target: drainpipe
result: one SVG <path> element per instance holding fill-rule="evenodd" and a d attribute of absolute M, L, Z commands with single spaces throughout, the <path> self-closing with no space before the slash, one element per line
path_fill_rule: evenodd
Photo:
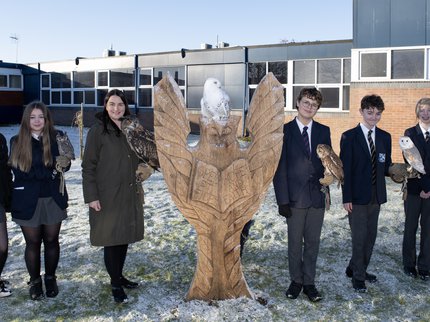
<path fill-rule="evenodd" d="M 134 59 L 135 77 L 135 112 L 136 116 L 138 114 L 139 94 L 139 73 L 138 58 L 138 54 L 134 55 Z"/>
<path fill-rule="evenodd" d="M 248 48 L 246 47 L 242 47 L 244 51 L 244 64 L 245 68 L 244 75 L 244 93 L 243 98 L 242 119 L 242 136 L 245 136 L 246 132 L 246 126 L 245 121 L 246 123 L 246 117 L 248 109 L 249 102 L 248 95 Z"/>

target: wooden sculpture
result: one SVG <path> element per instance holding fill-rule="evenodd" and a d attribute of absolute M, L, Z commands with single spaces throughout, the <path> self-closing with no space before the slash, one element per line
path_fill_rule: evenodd
<path fill-rule="evenodd" d="M 272 180 L 278 164 L 283 143 L 284 105 L 283 87 L 270 72 L 259 84 L 254 94 L 246 120 L 247 128 L 251 136 L 251 143 L 246 147 L 241 147 L 236 137 L 240 117 L 231 115 L 223 122 L 218 122 L 214 119 L 200 118 L 200 142 L 194 147 L 188 146 L 187 141 L 190 129 L 185 102 L 179 88 L 171 76 L 166 76 L 155 86 L 154 117 L 155 135 L 159 159 L 165 181 L 176 205 L 189 222 L 196 229 L 198 251 L 196 272 L 185 300 L 213 300 L 235 298 L 243 296 L 253 298 L 242 272 L 240 257 L 240 235 L 244 226 L 258 209 Z"/>

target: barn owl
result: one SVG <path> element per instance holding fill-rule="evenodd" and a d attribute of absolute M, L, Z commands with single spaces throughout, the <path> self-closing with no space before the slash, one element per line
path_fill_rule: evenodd
<path fill-rule="evenodd" d="M 318 144 L 316 151 L 318 156 L 321 160 L 322 164 L 324 168 L 324 177 L 320 179 L 320 183 L 325 186 L 331 185 L 335 178 L 338 182 L 338 188 L 343 182 L 344 177 L 343 166 L 342 162 L 340 159 L 332 149 L 329 145 L 322 144 Z"/>
<path fill-rule="evenodd" d="M 201 100 L 201 110 L 202 116 L 209 120 L 214 119 L 216 122 L 221 121 L 226 121 L 228 118 L 230 113 L 229 100 L 230 100 L 228 95 L 221 87 L 221 82 L 217 79 L 213 78 L 209 78 L 205 81 L 203 93 L 203 96 Z"/>
<path fill-rule="evenodd" d="M 403 155 L 407 162 L 410 166 L 408 169 L 408 172 L 412 172 L 413 168 L 417 171 L 422 174 L 426 174 L 421 156 L 418 150 L 411 139 L 407 136 L 402 136 L 399 140 L 399 144 L 402 151 Z"/>

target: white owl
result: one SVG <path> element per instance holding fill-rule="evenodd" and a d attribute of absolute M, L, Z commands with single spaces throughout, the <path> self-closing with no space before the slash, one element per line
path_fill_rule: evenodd
<path fill-rule="evenodd" d="M 418 150 L 411 139 L 407 136 L 402 136 L 399 140 L 399 144 L 402 151 L 404 157 L 410 166 L 407 172 L 411 172 L 413 168 L 414 169 L 420 173 L 422 174 L 426 174 L 421 156 Z"/>
<path fill-rule="evenodd" d="M 225 121 L 228 119 L 230 112 L 229 101 L 230 101 L 229 97 L 225 91 L 221 87 L 221 82 L 217 79 L 213 78 L 209 78 L 205 81 L 203 93 L 203 96 L 201 100 L 201 112 L 203 117 L 209 120 L 221 121 Z"/>

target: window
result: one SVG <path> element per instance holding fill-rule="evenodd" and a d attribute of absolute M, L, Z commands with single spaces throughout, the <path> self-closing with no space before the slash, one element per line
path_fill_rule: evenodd
<path fill-rule="evenodd" d="M 70 73 L 51 73 L 51 87 L 54 88 L 71 88 L 71 77 Z"/>
<path fill-rule="evenodd" d="M 153 81 L 154 85 L 158 83 L 162 78 L 164 76 L 168 73 L 173 77 L 178 86 L 184 86 L 185 84 L 185 67 L 165 67 L 163 68 L 154 68 Z"/>
<path fill-rule="evenodd" d="M 272 72 L 277 79 L 281 84 L 287 84 L 288 82 L 288 65 L 287 61 L 282 61 L 284 62 L 268 62 L 268 72 Z"/>
<path fill-rule="evenodd" d="M 114 70 L 110 71 L 110 77 L 111 87 L 134 87 L 135 85 L 135 74 L 134 70 L 130 69 L 126 69 L 122 70 Z"/>
<path fill-rule="evenodd" d="M 139 106 L 144 107 L 151 107 L 152 105 L 152 89 L 150 88 L 140 88 L 139 91 Z"/>
<path fill-rule="evenodd" d="M 8 87 L 7 79 L 7 75 L 0 75 L 0 87 Z"/>
<path fill-rule="evenodd" d="M 248 84 L 251 85 L 258 85 L 261 80 L 266 74 L 266 64 L 265 62 L 263 63 L 249 63 L 248 66 Z"/>
<path fill-rule="evenodd" d="M 362 53 L 361 58 L 361 77 L 387 77 L 387 53 Z"/>
<path fill-rule="evenodd" d="M 139 85 L 152 85 L 151 81 L 152 79 L 152 70 L 150 69 L 141 69 L 139 73 Z"/>
<path fill-rule="evenodd" d="M 48 90 L 42 90 L 42 94 L 41 96 L 42 100 L 46 105 L 50 105 L 51 104 L 50 95 L 50 91 Z"/>
<path fill-rule="evenodd" d="M 318 82 L 319 84 L 332 83 L 340 83 L 342 74 L 341 73 L 341 60 L 339 59 L 329 59 L 325 60 L 319 60 L 317 64 L 317 74 Z"/>
<path fill-rule="evenodd" d="M 323 108 L 338 109 L 340 104 L 339 99 L 340 97 L 339 88 L 318 88 L 321 92 L 323 99 L 321 106 L 321 108 Z"/>
<path fill-rule="evenodd" d="M 344 59 L 343 62 L 343 83 L 350 83 L 351 81 L 351 59 Z"/>
<path fill-rule="evenodd" d="M 424 49 L 419 49 L 417 50 L 392 50 L 392 64 L 391 75 L 392 79 L 424 79 Z"/>
<path fill-rule="evenodd" d="M 313 60 L 307 60 L 303 61 L 294 61 L 294 83 L 297 84 L 314 84 L 315 82 L 315 61 Z"/>
<path fill-rule="evenodd" d="M 89 72 L 73 72 L 73 87 L 76 88 L 94 88 L 95 86 L 95 76 L 93 71 Z"/>
<path fill-rule="evenodd" d="M 42 74 L 41 77 L 41 84 L 42 88 L 47 88 L 51 87 L 50 80 L 50 74 Z"/>
<path fill-rule="evenodd" d="M 100 71 L 97 73 L 98 85 L 100 87 L 105 87 L 109 86 L 108 79 L 108 72 L 106 71 Z"/>

